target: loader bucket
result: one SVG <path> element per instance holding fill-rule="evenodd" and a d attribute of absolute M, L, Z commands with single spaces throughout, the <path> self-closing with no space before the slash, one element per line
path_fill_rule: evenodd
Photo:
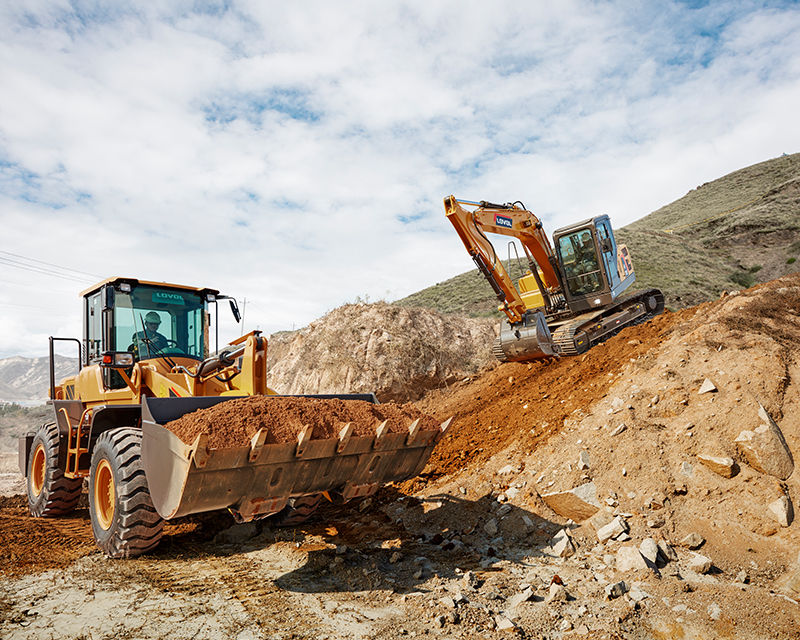
<path fill-rule="evenodd" d="M 423 470 L 436 444 L 451 424 L 452 418 L 435 430 L 420 430 L 418 421 L 412 423 L 407 433 L 391 433 L 379 427 L 372 436 L 355 437 L 349 424 L 336 438 L 314 440 L 309 432 L 303 431 L 293 443 L 265 444 L 262 432 L 256 433 L 249 446 L 220 449 L 208 448 L 205 434 L 199 434 L 192 444 L 187 444 L 162 425 L 200 408 L 207 408 L 236 398 L 225 397 L 166 398 L 142 398 L 142 460 L 153 504 L 162 518 L 169 519 L 196 513 L 228 508 L 239 522 L 267 516 L 282 510 L 289 498 L 325 492 L 346 500 L 372 494 L 383 484 L 400 481 L 416 476 Z M 307 396 L 303 397 L 354 399 L 378 401 L 370 395 Z"/>

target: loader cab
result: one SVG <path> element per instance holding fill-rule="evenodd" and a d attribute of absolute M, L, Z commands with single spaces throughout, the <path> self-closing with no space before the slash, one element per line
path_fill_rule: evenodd
<path fill-rule="evenodd" d="M 565 295 L 571 311 L 580 312 L 607 305 L 614 301 L 634 280 L 633 272 L 620 274 L 618 263 L 617 247 L 609 217 L 601 215 L 558 230 L 553 235 L 559 268 L 564 286 Z"/>
<path fill-rule="evenodd" d="M 137 280 L 119 278 L 106 281 L 81 294 L 84 299 L 84 365 L 100 364 L 103 352 L 126 351 L 132 353 L 136 362 L 157 358 L 203 360 L 209 355 L 208 304 L 218 292 L 207 289 L 197 289 L 162 283 L 141 282 Z M 122 388 L 125 384 L 119 373 L 113 370 L 104 370 L 105 384 L 109 389 Z M 151 330 L 155 319 L 157 327 L 155 336 Z"/>

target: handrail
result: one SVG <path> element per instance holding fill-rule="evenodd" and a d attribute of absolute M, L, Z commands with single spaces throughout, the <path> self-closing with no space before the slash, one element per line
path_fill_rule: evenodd
<path fill-rule="evenodd" d="M 76 342 L 78 346 L 78 355 L 79 373 L 82 369 L 82 346 L 81 341 L 75 338 L 64 338 L 49 336 L 49 362 L 50 384 L 50 399 L 54 401 L 55 391 L 55 378 L 54 347 L 54 341 L 61 341 L 66 342 L 71 341 Z"/>

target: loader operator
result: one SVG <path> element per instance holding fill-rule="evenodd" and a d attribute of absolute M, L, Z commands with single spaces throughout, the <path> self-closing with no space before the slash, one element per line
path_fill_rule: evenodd
<path fill-rule="evenodd" d="M 128 350 L 134 353 L 135 359 L 139 360 L 144 358 L 155 357 L 168 346 L 168 339 L 157 331 L 161 323 L 160 315 L 153 311 L 149 311 L 144 318 L 144 331 L 138 332 L 132 338 L 133 343 Z"/>

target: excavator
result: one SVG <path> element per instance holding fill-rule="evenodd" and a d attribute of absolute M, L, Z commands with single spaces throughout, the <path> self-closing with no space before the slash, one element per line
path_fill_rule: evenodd
<path fill-rule="evenodd" d="M 279 396 L 267 386 L 267 339 L 255 330 L 210 353 L 211 321 L 214 310 L 215 346 L 219 344 L 219 301 L 228 300 L 236 322 L 241 319 L 235 300 L 215 290 L 113 276 L 83 291 L 83 338 L 50 338 L 50 405 L 53 410 L 52 421 L 19 438 L 19 468 L 27 480 L 28 507 L 32 517 L 58 517 L 75 509 L 87 478 L 89 511 L 96 545 L 111 558 L 138 556 L 155 548 L 162 536 L 164 521 L 195 513 L 228 509 L 238 523 L 269 517 L 278 525 L 297 524 L 311 517 L 323 495 L 337 504 L 371 495 L 383 484 L 404 480 L 419 474 L 453 420 L 425 430 L 417 419 L 409 424 L 407 433 L 394 433 L 384 423 L 374 428 L 374 435 L 356 435 L 353 422 L 344 425 L 336 438 L 312 439 L 313 425 L 307 425 L 293 442 L 267 443 L 265 429 L 259 429 L 247 446 L 212 448 L 206 431 L 187 444 L 165 426 L 187 414 L 239 398 L 265 395 L 268 412 L 270 398 Z M 80 368 L 77 374 L 55 383 L 54 349 L 60 342 L 77 343 Z M 379 402 L 373 394 L 299 396 L 316 402 L 330 400 Z M 372 433 L 374 425 L 357 433 Z"/>
<path fill-rule="evenodd" d="M 555 230 L 552 246 L 540 220 L 519 201 L 501 204 L 460 200 L 451 195 L 444 199 L 445 212 L 479 270 L 490 284 L 500 303 L 498 310 L 505 314 L 492 352 L 499 361 L 555 360 L 564 355 L 580 354 L 627 326 L 641 323 L 664 311 L 664 296 L 659 289 L 648 289 L 622 295 L 635 282 L 635 271 L 626 245 L 617 245 L 609 217 L 601 215 Z M 509 236 L 520 242 L 529 268 L 519 279 L 517 288 L 486 233 Z"/>

